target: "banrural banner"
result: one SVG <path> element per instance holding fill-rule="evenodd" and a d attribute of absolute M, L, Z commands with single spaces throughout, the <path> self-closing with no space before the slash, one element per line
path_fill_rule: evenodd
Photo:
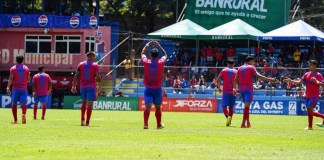
<path fill-rule="evenodd" d="M 258 29 L 263 32 L 267 32 L 285 25 L 288 23 L 289 15 L 291 0 L 187 0 L 187 6 L 185 10 L 185 18 L 189 19 L 207 29 L 211 29 L 238 18 L 244 21 Z"/>
<path fill-rule="evenodd" d="M 93 109 L 96 110 L 120 110 L 133 111 L 137 111 L 138 109 L 138 98 L 124 97 L 98 97 L 97 101 L 94 101 L 93 104 Z M 82 102 L 82 101 L 80 98 L 80 96 L 65 96 L 64 99 L 64 109 L 80 109 Z"/>

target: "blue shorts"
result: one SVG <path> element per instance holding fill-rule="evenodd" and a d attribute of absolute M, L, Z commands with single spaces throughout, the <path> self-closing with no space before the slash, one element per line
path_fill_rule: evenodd
<path fill-rule="evenodd" d="M 42 103 L 46 103 L 48 98 L 48 95 L 44 95 L 46 96 L 36 96 L 34 99 L 35 104 L 36 103 L 41 102 Z"/>
<path fill-rule="evenodd" d="M 244 103 L 251 103 L 253 100 L 253 91 L 251 90 L 247 90 L 240 92 L 242 99 Z"/>
<path fill-rule="evenodd" d="M 161 87 L 156 89 L 153 89 L 145 87 L 144 92 L 144 96 L 145 104 L 151 104 L 153 103 L 155 105 L 160 105 L 162 102 L 162 89 Z"/>
<path fill-rule="evenodd" d="M 311 107 L 315 107 L 317 103 L 319 98 L 318 97 L 314 97 L 312 98 L 306 98 L 306 107 L 313 106 Z"/>
<path fill-rule="evenodd" d="M 27 90 L 19 90 L 13 89 L 12 92 L 12 103 L 15 103 L 15 105 L 18 101 L 22 104 L 26 104 L 27 102 L 27 98 L 28 94 Z"/>
<path fill-rule="evenodd" d="M 233 107 L 235 105 L 235 101 L 236 97 L 232 94 L 223 93 L 222 100 L 222 107 L 228 107 L 226 106 Z"/>
<path fill-rule="evenodd" d="M 87 88 L 80 88 L 81 98 L 82 100 L 95 101 L 97 99 L 96 94 L 96 87 L 91 87 Z"/>

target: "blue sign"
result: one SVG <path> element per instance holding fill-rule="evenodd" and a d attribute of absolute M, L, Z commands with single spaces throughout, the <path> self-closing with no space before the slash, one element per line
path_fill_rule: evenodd
<path fill-rule="evenodd" d="M 12 101 L 11 96 L 4 94 L 0 94 L 0 104 L 1 108 L 11 108 L 12 106 Z M 34 103 L 34 99 L 33 96 L 29 95 L 27 98 L 27 107 L 29 108 L 33 108 L 35 101 Z M 47 108 L 51 108 L 51 102 L 52 96 L 50 96 L 52 95 L 48 96 L 48 98 L 46 106 Z M 20 109 L 20 106 L 18 102 L 18 106 Z M 38 106 L 39 107 L 41 107 L 40 103 Z"/>
<path fill-rule="evenodd" d="M 36 27 L 45 28 L 43 27 L 50 28 L 97 28 L 98 24 L 98 22 L 97 17 L 93 16 L 68 16 L 48 15 L 26 14 L 19 14 L 15 15 L 11 14 L 0 14 L 0 28 L 15 27 Z"/>
<path fill-rule="evenodd" d="M 253 114 L 260 114 L 279 115 L 307 115 L 307 107 L 305 104 L 306 100 L 304 99 L 298 99 L 290 100 L 292 99 L 288 100 L 254 100 L 251 105 L 250 108 L 250 113 Z M 244 104 L 241 100 L 236 100 L 234 108 L 234 112 L 237 113 L 243 113 L 244 108 Z M 317 111 L 321 113 L 324 113 L 324 100 L 320 100 L 317 104 L 314 109 L 314 111 Z M 222 113 L 221 99 L 219 99 L 218 102 L 218 113 Z"/>

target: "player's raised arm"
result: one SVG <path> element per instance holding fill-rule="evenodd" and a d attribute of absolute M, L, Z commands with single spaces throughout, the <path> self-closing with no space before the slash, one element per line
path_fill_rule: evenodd
<path fill-rule="evenodd" d="M 166 60 L 167 56 L 167 55 L 165 51 L 162 47 L 157 41 L 153 41 L 156 46 L 160 49 L 163 55 L 163 57 L 164 55 Z"/>
<path fill-rule="evenodd" d="M 256 77 L 262 80 L 263 81 L 268 81 L 274 83 L 278 83 L 279 81 L 277 79 L 273 78 L 266 77 L 262 75 L 256 71 L 255 73 Z"/>
<path fill-rule="evenodd" d="M 142 50 L 141 55 L 142 59 L 144 54 L 144 57 L 146 53 L 148 48 L 152 43 L 152 41 L 148 42 Z"/>
<path fill-rule="evenodd" d="M 80 70 L 78 69 L 76 72 L 72 82 L 72 87 L 71 91 L 72 93 L 76 93 L 77 80 L 79 79 Z"/>

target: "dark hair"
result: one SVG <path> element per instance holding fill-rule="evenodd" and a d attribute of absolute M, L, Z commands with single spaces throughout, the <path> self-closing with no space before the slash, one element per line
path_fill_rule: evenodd
<path fill-rule="evenodd" d="M 24 59 L 25 58 L 21 55 L 16 57 L 16 62 L 19 64 L 23 63 Z"/>
<path fill-rule="evenodd" d="M 38 71 L 40 72 L 46 67 L 42 65 L 41 65 L 39 66 L 38 67 Z"/>
<path fill-rule="evenodd" d="M 316 68 L 318 66 L 318 62 L 315 60 L 310 60 L 309 63 L 310 64 L 316 65 Z"/>
<path fill-rule="evenodd" d="M 155 48 L 151 50 L 151 57 L 153 58 L 157 58 L 158 56 L 158 49 Z"/>
<path fill-rule="evenodd" d="M 88 58 L 90 55 L 95 55 L 95 52 L 94 51 L 91 51 L 87 52 L 86 56 L 87 55 Z"/>
<path fill-rule="evenodd" d="M 247 56 L 245 60 L 245 62 L 250 62 L 248 61 L 254 60 L 254 58 L 250 56 Z"/>
<path fill-rule="evenodd" d="M 234 64 L 234 61 L 232 60 L 227 60 L 227 64 Z"/>

